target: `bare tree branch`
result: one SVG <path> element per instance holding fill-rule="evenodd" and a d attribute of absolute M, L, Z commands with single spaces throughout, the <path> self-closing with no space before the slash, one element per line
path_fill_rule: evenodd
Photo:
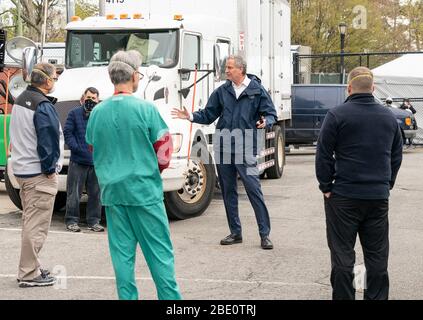
<path fill-rule="evenodd" d="M 0 12 L 0 16 L 1 16 L 7 13 L 11 13 L 13 11 L 9 10 L 7 10 L 5 11 L 1 13 Z"/>

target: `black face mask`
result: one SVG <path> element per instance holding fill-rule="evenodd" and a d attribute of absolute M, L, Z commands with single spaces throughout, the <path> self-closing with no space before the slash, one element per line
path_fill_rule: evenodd
<path fill-rule="evenodd" d="M 84 105 L 83 104 L 85 112 L 90 113 L 94 108 L 97 104 L 98 103 L 90 99 L 86 99 L 88 100 L 85 100 Z"/>

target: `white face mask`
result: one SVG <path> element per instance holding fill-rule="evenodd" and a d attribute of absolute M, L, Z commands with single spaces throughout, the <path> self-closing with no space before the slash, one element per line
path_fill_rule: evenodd
<path fill-rule="evenodd" d="M 52 88 L 49 90 L 49 94 L 52 94 L 55 90 L 56 89 L 55 84 L 54 84 Z"/>

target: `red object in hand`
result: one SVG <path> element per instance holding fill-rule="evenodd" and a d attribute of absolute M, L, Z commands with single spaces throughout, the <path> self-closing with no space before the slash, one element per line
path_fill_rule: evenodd
<path fill-rule="evenodd" d="M 157 156 L 160 173 L 161 173 L 166 169 L 169 167 L 171 159 L 173 152 L 173 144 L 171 136 L 168 132 L 163 137 L 158 140 L 153 146 Z"/>

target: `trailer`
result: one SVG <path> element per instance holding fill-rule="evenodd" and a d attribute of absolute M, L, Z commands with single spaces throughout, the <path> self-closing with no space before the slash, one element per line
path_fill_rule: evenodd
<path fill-rule="evenodd" d="M 104 11 L 101 16 L 87 18 L 83 20 L 73 17 L 67 28 L 65 68 L 56 85 L 55 95 L 59 101 L 56 105 L 62 124 L 72 108 L 78 105 L 82 93 L 88 87 L 97 87 L 102 100 L 114 94 L 113 86 L 108 77 L 107 67 L 113 54 L 119 50 L 137 49 L 143 56 L 143 64 L 139 71 L 145 75 L 135 95 L 154 103 L 169 127 L 173 139 L 174 151 L 170 167 L 163 172 L 164 196 L 167 212 L 170 218 L 185 219 L 201 215 L 207 208 L 212 200 L 216 183 L 216 174 L 211 146 L 215 125 L 204 126 L 177 120 L 171 117 L 171 108 L 184 106 L 190 109 L 193 104 L 195 110 L 204 108 L 212 91 L 225 83 L 225 61 L 230 54 L 241 54 L 248 62 L 248 72 L 258 76 L 269 93 L 277 109 L 278 121 L 263 137 L 263 145 L 258 161 L 261 175 L 273 179 L 281 178 L 285 162 L 285 127 L 291 116 L 290 8 L 287 0 L 262 1 L 258 0 L 218 0 L 212 1 L 186 0 L 182 1 L 170 0 L 108 0 L 103 2 Z M 59 193 L 56 200 L 57 206 L 64 205 L 66 188 L 66 175 L 70 152 L 66 152 L 64 168 L 59 177 Z M 19 206 L 18 185 L 8 165 L 8 192 L 13 202 Z M 195 97 L 193 87 L 196 78 Z"/>

